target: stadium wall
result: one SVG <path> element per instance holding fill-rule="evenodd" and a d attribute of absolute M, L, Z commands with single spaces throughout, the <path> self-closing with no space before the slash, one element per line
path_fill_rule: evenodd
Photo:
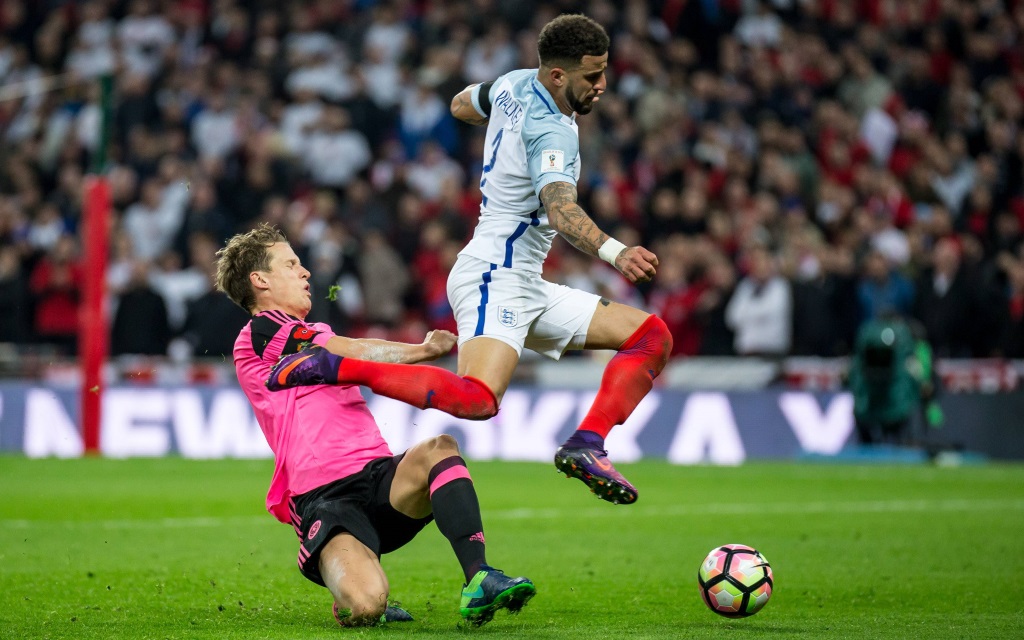
<path fill-rule="evenodd" d="M 806 455 L 835 456 L 855 441 L 851 397 L 845 393 L 775 390 L 718 392 L 661 390 L 649 394 L 627 423 L 614 430 L 607 444 L 616 460 L 625 462 L 648 458 L 666 458 L 677 465 L 703 463 L 731 465 L 754 459 L 789 459 Z M 181 455 L 188 458 L 266 457 L 271 455 L 243 393 L 234 385 L 206 386 L 126 386 L 109 388 L 104 395 L 101 453 L 113 457 Z M 399 402 L 367 394 L 368 403 L 392 448 L 398 451 L 427 436 L 448 432 L 458 437 L 467 455 L 474 459 L 548 461 L 557 446 L 573 429 L 592 402 L 594 390 L 563 389 L 543 390 L 519 387 L 508 390 L 497 418 L 481 423 L 457 419 L 435 410 L 421 411 Z M 0 384 L 0 450 L 35 457 L 77 457 L 83 453 L 76 388 L 18 383 Z M 1024 392 L 994 394 L 968 393 L 948 395 L 941 400 L 947 419 L 943 429 L 928 434 L 930 443 L 960 448 L 999 459 L 1024 459 Z"/>

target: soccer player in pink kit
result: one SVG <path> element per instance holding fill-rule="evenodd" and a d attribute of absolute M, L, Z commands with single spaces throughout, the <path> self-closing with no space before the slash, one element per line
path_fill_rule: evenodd
<path fill-rule="evenodd" d="M 331 590 L 336 618 L 345 626 L 412 619 L 406 611 L 387 605 L 389 585 L 378 558 L 408 543 L 432 518 L 450 542 L 466 578 L 459 612 L 471 623 L 484 624 L 501 608 L 517 613 L 536 592 L 528 578 L 512 578 L 486 564 L 484 533 L 475 489 L 455 439 L 446 434 L 424 440 L 398 456 L 392 454 L 356 385 L 347 384 L 304 386 L 273 392 L 266 386 L 273 368 L 282 357 L 313 345 L 341 361 L 380 360 L 393 363 L 414 363 L 435 359 L 452 349 L 456 338 L 447 331 L 431 331 L 421 345 L 336 336 L 326 324 L 303 322 L 311 307 L 309 274 L 279 230 L 262 224 L 248 233 L 236 235 L 218 252 L 217 287 L 253 316 L 234 342 L 236 374 L 276 459 L 275 470 L 267 497 L 267 509 L 280 521 L 293 526 L 299 538 L 298 567 L 306 578 Z M 448 372 L 452 384 L 463 384 L 463 380 Z M 302 365 L 298 360 L 285 367 L 290 370 Z M 412 370 L 434 368 L 405 366 Z"/>

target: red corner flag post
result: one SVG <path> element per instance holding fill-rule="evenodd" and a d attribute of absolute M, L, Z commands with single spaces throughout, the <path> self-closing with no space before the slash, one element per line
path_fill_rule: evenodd
<path fill-rule="evenodd" d="M 108 247 L 108 224 L 110 205 L 110 188 L 103 176 L 89 176 L 86 180 L 83 217 L 84 221 L 85 259 L 83 300 L 78 340 L 82 366 L 81 413 L 83 442 L 86 454 L 95 455 L 99 453 L 102 391 L 103 387 L 102 373 L 108 350 L 108 332 L 105 308 L 105 283 Z"/>
<path fill-rule="evenodd" d="M 103 383 L 102 374 L 108 351 L 108 330 L 105 307 L 107 255 L 109 242 L 108 238 L 111 198 L 109 184 L 102 174 L 106 167 L 107 151 L 110 136 L 112 113 L 113 76 L 107 75 L 100 78 L 101 96 L 101 116 L 99 140 L 92 161 L 92 175 L 86 178 L 83 206 L 84 274 L 83 294 L 80 315 L 78 342 L 81 361 L 81 422 L 84 450 L 87 455 L 98 455 L 100 451 L 100 436 Z"/>

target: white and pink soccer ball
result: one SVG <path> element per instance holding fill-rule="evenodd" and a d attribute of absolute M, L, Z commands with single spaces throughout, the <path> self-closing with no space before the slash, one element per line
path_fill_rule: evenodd
<path fill-rule="evenodd" d="M 770 599 L 773 587 L 773 574 L 770 565 L 761 553 L 749 546 L 740 544 L 728 544 L 713 549 L 702 562 L 698 572 L 698 580 L 701 596 L 705 604 L 715 613 L 732 618 L 747 617 L 760 611 Z"/>

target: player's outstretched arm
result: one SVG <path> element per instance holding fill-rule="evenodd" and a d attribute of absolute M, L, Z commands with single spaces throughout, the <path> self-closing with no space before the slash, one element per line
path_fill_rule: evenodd
<path fill-rule="evenodd" d="M 490 103 L 487 97 L 491 82 L 480 84 L 469 85 L 452 99 L 449 112 L 456 118 L 471 125 L 483 125 L 487 123 L 490 110 Z"/>
<path fill-rule="evenodd" d="M 552 182 L 541 189 L 540 198 L 544 204 L 550 226 L 570 242 L 577 249 L 592 256 L 599 257 L 611 264 L 633 283 L 649 282 L 655 274 L 658 261 L 656 255 L 641 246 L 627 247 L 602 231 L 577 203 L 577 190 L 575 185 L 565 182 Z"/>
<path fill-rule="evenodd" d="M 456 342 L 456 336 L 449 331 L 435 330 L 428 333 L 422 343 L 415 344 L 374 339 L 358 339 L 341 336 L 332 336 L 325 345 L 325 349 L 336 355 L 367 361 L 388 363 L 411 364 L 434 360 L 450 352 Z"/>

